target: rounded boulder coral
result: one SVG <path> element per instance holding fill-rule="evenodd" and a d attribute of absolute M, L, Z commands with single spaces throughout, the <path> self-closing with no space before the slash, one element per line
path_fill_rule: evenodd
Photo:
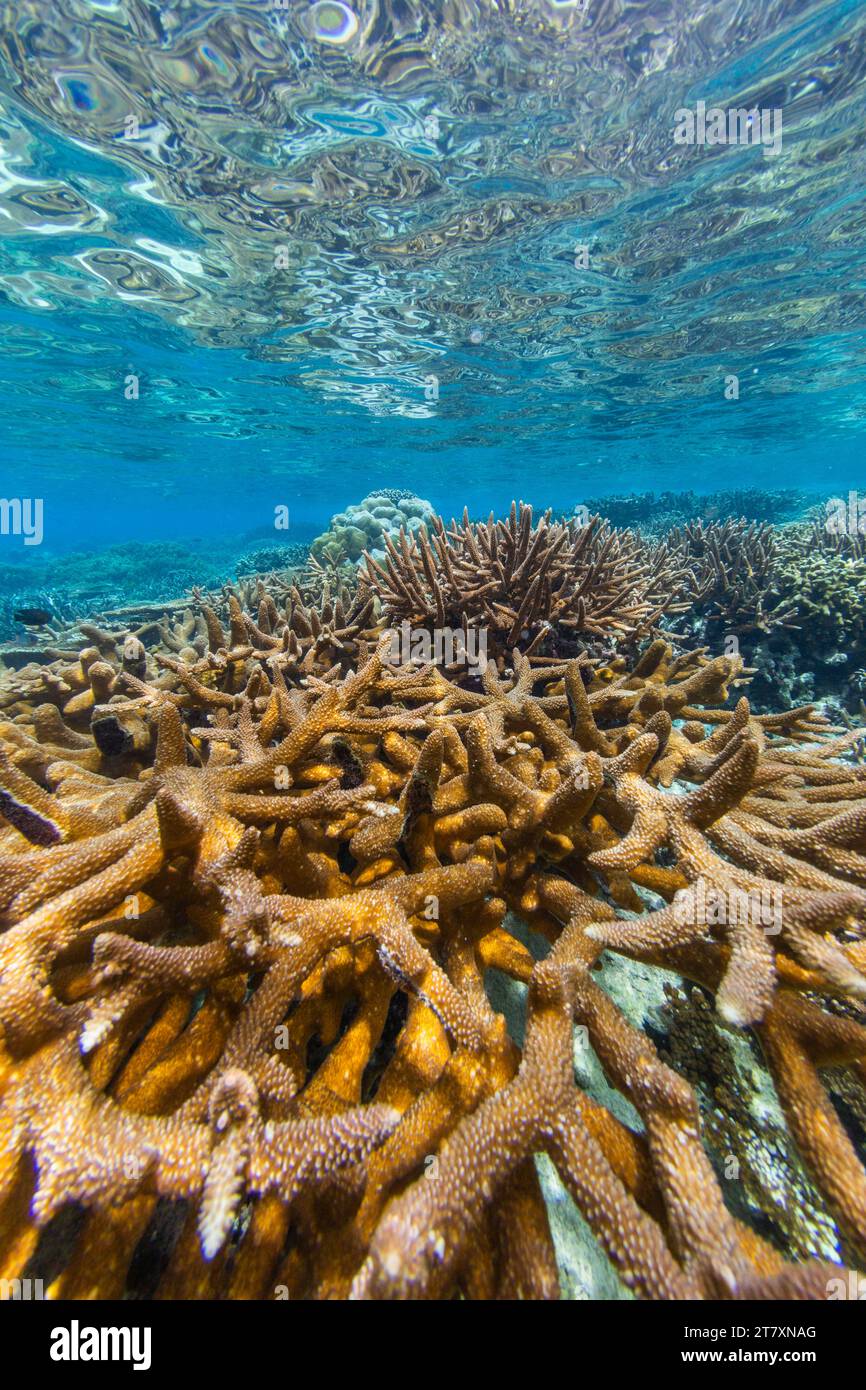
<path fill-rule="evenodd" d="M 431 504 L 411 492 L 394 489 L 382 489 L 371 493 L 360 502 L 333 516 L 327 530 L 313 542 L 312 553 L 317 560 L 332 559 L 358 561 L 366 549 L 376 558 L 384 558 L 386 536 L 396 540 L 402 528 L 407 533 L 417 531 L 422 525 L 432 523 L 436 513 Z"/>

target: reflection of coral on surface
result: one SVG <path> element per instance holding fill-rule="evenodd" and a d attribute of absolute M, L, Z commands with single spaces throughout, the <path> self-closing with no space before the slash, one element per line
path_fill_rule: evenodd
<path fill-rule="evenodd" d="M 71 1202 L 84 1207 L 51 1290 L 62 1297 L 114 1297 L 125 1289 L 165 1296 L 294 1297 L 555 1297 L 557 1267 L 532 1155 L 545 1150 L 622 1280 L 643 1297 L 820 1296 L 838 1265 L 789 1262 L 729 1211 L 702 1143 L 695 1096 L 595 981 L 591 968 L 604 947 L 682 973 L 713 992 L 721 1018 L 759 1030 L 787 1120 L 852 1259 L 866 1258 L 866 1174 L 818 1078 L 828 1060 L 863 1084 L 866 1027 L 821 1002 L 864 999 L 866 872 L 863 771 L 846 761 L 853 734 L 839 738 L 808 708 L 770 717 L 721 708 L 742 672 L 739 660 L 677 657 L 659 640 L 629 669 L 622 658 L 596 675 L 587 660 L 535 667 L 519 655 L 502 679 L 490 667 L 482 691 L 463 690 L 435 670 L 386 667 L 381 650 L 342 672 L 329 649 L 274 637 L 274 601 L 260 585 L 257 622 L 231 600 L 228 632 L 209 606 L 189 620 L 206 631 L 206 649 L 150 654 L 136 637 L 119 653 L 91 648 L 73 669 L 7 674 L 2 726 L 2 934 L 0 938 L 2 1275 L 40 1270 L 43 1228 Z M 783 930 L 685 921 L 674 894 L 700 879 L 727 893 L 782 886 Z M 611 1084 L 633 1103 L 643 1127 L 634 1133 L 573 1081 L 573 1022 L 582 1024 Z M 528 985 L 524 1049 L 518 1049 L 486 998 L 485 973 L 492 968 Z M 509 908 L 553 947 L 538 964 L 504 925 Z M 647 890 L 669 905 L 645 912 Z M 107 719 L 127 737 L 104 738 Z M 142 1247 L 152 1251 L 141 1288 Z"/>

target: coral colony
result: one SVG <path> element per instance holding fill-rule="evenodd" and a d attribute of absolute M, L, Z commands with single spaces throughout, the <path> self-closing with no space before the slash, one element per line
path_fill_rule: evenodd
<path fill-rule="evenodd" d="M 760 632 L 798 619 L 805 582 L 771 595 L 778 538 L 758 522 L 691 523 L 659 545 L 593 517 L 583 525 L 514 505 L 506 519 L 450 521 L 398 493 L 341 515 L 304 567 L 202 592 L 153 616 L 54 625 L 55 648 L 2 675 L 0 1016 L 2 1277 L 37 1277 L 45 1241 L 52 1238 L 51 1296 L 70 1298 L 556 1298 L 561 1281 L 539 1159 L 544 1154 L 624 1287 L 644 1299 L 844 1298 L 866 1264 L 866 1170 L 837 1107 L 840 1094 L 861 1117 L 866 1063 L 866 771 L 855 755 L 862 728 L 836 728 L 812 705 L 756 713 L 743 654 L 713 655 L 675 630 L 694 601 L 727 631 Z M 756 1217 L 762 1174 L 743 1139 L 749 1112 L 725 1061 L 724 1037 L 758 1039 L 815 1217 L 783 1241 Z M 635 968 L 664 980 L 670 1029 L 662 1045 L 617 1001 L 616 976 Z M 812 565 L 843 542 L 859 564 L 861 542 L 803 522 L 788 545 Z M 724 1150 L 738 1144 L 752 1205 L 729 1199 Z M 606 1102 L 582 1083 L 575 1041 L 591 1049 L 606 1079 Z M 726 1075 L 727 1108 L 706 1110 L 702 1068 Z M 347 568 L 340 538 L 355 549 L 357 529 L 376 543 Z M 511 1018 L 491 1003 L 492 976 L 511 988 Z"/>

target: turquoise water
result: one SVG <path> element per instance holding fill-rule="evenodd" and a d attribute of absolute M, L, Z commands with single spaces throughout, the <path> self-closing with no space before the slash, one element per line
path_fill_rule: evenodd
<path fill-rule="evenodd" d="M 3 423 L 3 496 L 44 499 L 44 549 L 53 552 L 125 541 L 219 537 L 267 526 L 276 506 L 289 506 L 293 538 L 307 539 L 376 485 L 412 488 L 444 512 L 503 510 L 513 497 L 568 510 L 586 496 L 651 489 L 797 485 L 822 496 L 862 485 L 866 392 L 866 4 L 671 0 L 665 3 L 444 0 L 440 3 L 147 3 L 143 0 L 22 0 L 2 6 L 0 98 L 0 417 Z M 675 112 L 698 103 L 782 111 L 782 148 L 676 144 Z M 3 557 L 29 562 L 18 536 L 1 537 Z M 725 399 L 730 376 L 738 377 L 739 399 Z"/>

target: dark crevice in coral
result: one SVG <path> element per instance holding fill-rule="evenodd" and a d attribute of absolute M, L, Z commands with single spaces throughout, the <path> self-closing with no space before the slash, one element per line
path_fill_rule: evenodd
<path fill-rule="evenodd" d="M 68 1204 L 59 1210 L 40 1231 L 37 1244 L 22 1273 L 22 1278 L 41 1279 L 46 1288 L 57 1279 L 68 1264 L 71 1253 L 84 1227 L 88 1214 L 85 1208 L 78 1204 Z"/>
<path fill-rule="evenodd" d="M 325 1044 L 318 1033 L 312 1034 L 308 1040 L 306 1050 L 306 1070 L 305 1085 L 309 1083 L 356 1018 L 361 1006 L 361 1000 L 354 996 L 344 1005 L 337 1034 L 331 1042 Z"/>
<path fill-rule="evenodd" d="M 362 1100 L 366 1103 L 374 1099 L 378 1089 L 382 1074 L 395 1054 L 397 1041 L 405 1023 L 408 1013 L 408 997 L 402 990 L 398 990 L 392 996 L 385 1022 L 380 1038 L 366 1066 L 362 1077 L 361 1088 Z"/>
<path fill-rule="evenodd" d="M 336 854 L 338 866 L 341 872 L 351 877 L 357 867 L 358 862 L 352 854 L 347 841 L 341 840 L 338 845 Z"/>
<path fill-rule="evenodd" d="M 845 1129 L 852 1144 L 858 1152 L 866 1152 L 866 1126 L 863 1121 L 862 1115 L 858 1114 L 846 1098 L 835 1090 L 831 1082 L 827 1088 L 828 1096 L 834 1108 L 841 1123 Z"/>
<path fill-rule="evenodd" d="M 172 1257 L 178 1239 L 188 1216 L 189 1206 L 187 1202 L 161 1198 L 157 1202 L 149 1224 L 136 1245 L 127 1274 L 126 1297 L 135 1300 L 151 1299 L 155 1296 L 161 1279 Z"/>

